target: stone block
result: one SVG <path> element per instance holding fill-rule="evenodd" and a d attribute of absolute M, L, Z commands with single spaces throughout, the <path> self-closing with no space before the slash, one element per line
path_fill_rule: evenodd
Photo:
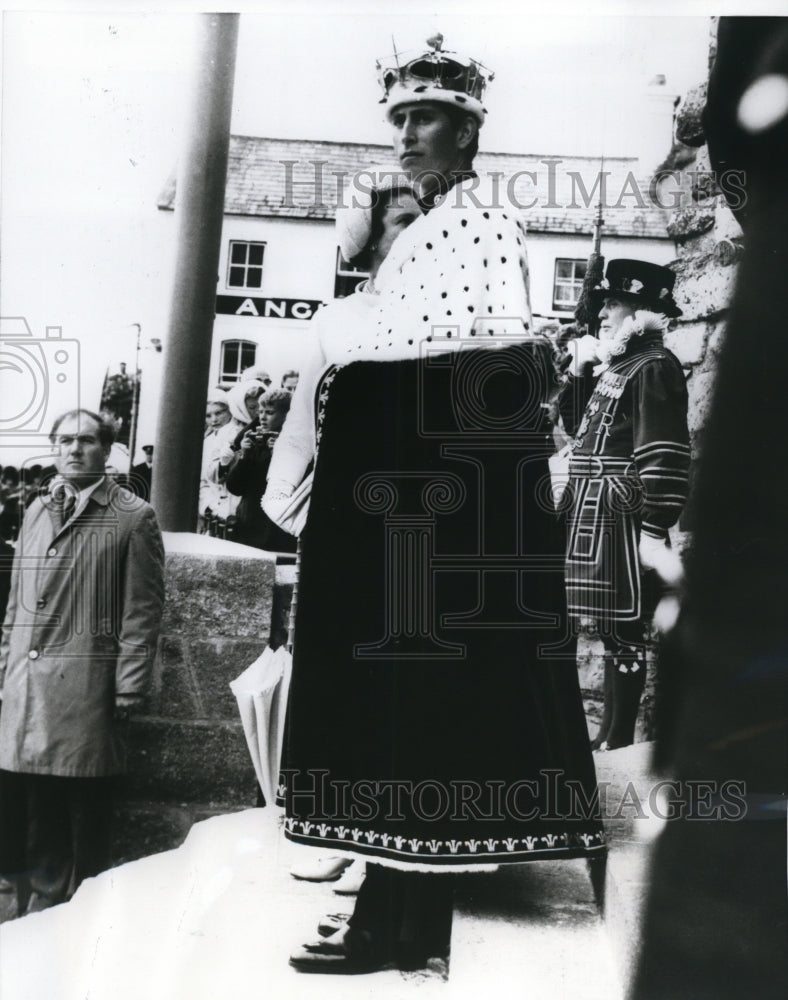
<path fill-rule="evenodd" d="M 694 260 L 698 255 L 709 256 L 713 254 L 715 249 L 716 243 L 713 233 L 713 228 L 706 233 L 692 238 L 684 242 L 678 242 L 676 245 L 677 261 L 675 263 Z"/>
<path fill-rule="evenodd" d="M 725 322 L 719 321 L 710 325 L 711 331 L 708 341 L 702 371 L 715 370 L 718 363 L 724 342 L 724 337 L 726 326 Z"/>
<path fill-rule="evenodd" d="M 675 300 L 683 312 L 682 322 L 687 323 L 713 316 L 723 311 L 728 307 L 735 283 L 736 268 L 721 266 L 711 253 L 680 259 L 676 265 L 677 279 L 674 291 Z"/>
<path fill-rule="evenodd" d="M 181 719 L 193 719 L 201 716 L 200 705 L 193 677 L 189 668 L 188 642 L 182 636 L 164 635 L 160 643 L 154 677 L 150 714 Z"/>
<path fill-rule="evenodd" d="M 257 549 L 200 535 L 166 533 L 165 537 L 167 594 L 163 626 L 163 634 L 203 638 L 212 637 L 267 639 L 270 628 L 275 567 L 275 555 Z"/>
<path fill-rule="evenodd" d="M 191 668 L 197 686 L 201 717 L 205 719 L 223 719 L 235 722 L 238 718 L 237 702 L 229 686 L 230 681 L 234 679 L 260 655 L 265 647 L 265 643 L 255 640 L 214 639 L 192 642 L 189 647 Z"/>
<path fill-rule="evenodd" d="M 723 198 L 719 198 L 717 204 L 715 212 L 716 219 L 713 234 L 715 241 L 720 241 L 724 239 L 735 240 L 742 240 L 742 229 L 733 213 L 726 203 Z"/>
<path fill-rule="evenodd" d="M 691 192 L 693 200 L 698 204 L 698 207 L 706 208 L 710 202 L 714 201 L 720 193 L 715 176 L 711 173 L 699 172 L 692 176 L 691 183 Z"/>
<path fill-rule="evenodd" d="M 696 365 L 703 360 L 707 334 L 707 324 L 702 322 L 691 324 L 683 324 L 666 333 L 664 338 L 665 346 L 674 353 L 682 365 Z"/>
<path fill-rule="evenodd" d="M 241 724 L 223 721 L 187 722 L 147 717 L 132 720 L 129 731 L 129 773 L 126 783 L 127 799 L 176 803 L 212 802 L 231 805 L 250 806 L 255 805 L 257 784 Z"/>
<path fill-rule="evenodd" d="M 688 381 L 689 404 L 688 411 L 688 425 L 693 435 L 698 435 L 702 430 L 706 421 L 711 403 L 715 376 L 713 371 L 707 372 L 694 372 Z"/>
<path fill-rule="evenodd" d="M 682 101 L 676 115 L 675 124 L 676 139 L 694 148 L 704 144 L 705 140 L 701 117 L 706 101 L 707 84 L 703 83 L 687 92 Z"/>
<path fill-rule="evenodd" d="M 703 144 L 697 150 L 692 170 L 700 173 L 704 173 L 708 174 L 712 172 L 710 156 L 707 145 Z"/>
<path fill-rule="evenodd" d="M 680 210 L 672 215 L 667 226 L 668 235 L 675 240 L 680 243 L 708 232 L 714 226 L 715 218 L 714 212 L 705 209 L 688 207 Z"/>

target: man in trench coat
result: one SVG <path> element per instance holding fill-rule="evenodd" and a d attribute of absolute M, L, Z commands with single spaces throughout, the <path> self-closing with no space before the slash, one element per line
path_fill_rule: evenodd
<path fill-rule="evenodd" d="M 0 871 L 16 885 L 18 913 L 33 912 L 67 900 L 84 878 L 98 873 L 109 865 L 109 826 L 113 785 L 125 766 L 125 723 L 131 711 L 142 706 L 155 653 L 164 599 L 162 538 L 152 507 L 105 476 L 105 464 L 113 439 L 113 429 L 94 413 L 78 409 L 56 419 L 51 435 L 59 475 L 48 492 L 36 498 L 26 511 L 16 553 L 10 595 L 0 652 Z"/>

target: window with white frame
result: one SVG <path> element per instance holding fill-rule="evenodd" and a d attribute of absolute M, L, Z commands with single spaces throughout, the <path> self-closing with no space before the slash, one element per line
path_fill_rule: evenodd
<path fill-rule="evenodd" d="M 219 379 L 220 383 L 235 383 L 240 380 L 241 374 L 244 370 L 255 365 L 257 347 L 255 343 L 241 340 L 228 340 L 222 342 Z"/>
<path fill-rule="evenodd" d="M 555 271 L 553 297 L 553 310 L 573 310 L 578 302 L 586 272 L 587 260 L 557 258 L 555 262 Z"/>
<path fill-rule="evenodd" d="M 229 248 L 227 280 L 227 287 L 254 290 L 259 290 L 262 286 L 263 262 L 266 243 L 231 240 Z"/>
<path fill-rule="evenodd" d="M 337 250 L 334 294 L 334 298 L 343 298 L 353 293 L 361 282 L 369 277 L 369 272 L 359 268 L 344 259 L 339 249 Z"/>

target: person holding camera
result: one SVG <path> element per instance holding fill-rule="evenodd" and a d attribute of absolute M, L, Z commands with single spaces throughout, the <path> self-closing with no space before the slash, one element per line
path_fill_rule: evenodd
<path fill-rule="evenodd" d="M 263 393 L 258 400 L 258 414 L 252 422 L 238 433 L 231 448 L 237 455 L 227 472 L 226 485 L 230 493 L 241 498 L 235 513 L 237 520 L 234 541 L 269 551 L 295 553 L 297 540 L 277 526 L 261 508 L 261 500 L 265 490 L 272 451 L 290 407 L 293 394 L 286 389 L 274 388 Z"/>

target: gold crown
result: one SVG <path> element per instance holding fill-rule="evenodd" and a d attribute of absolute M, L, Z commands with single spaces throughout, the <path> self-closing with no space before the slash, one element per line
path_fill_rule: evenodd
<path fill-rule="evenodd" d="M 417 53 L 397 53 L 396 48 L 392 56 L 376 61 L 379 82 L 384 92 L 380 103 L 393 106 L 407 101 L 436 100 L 463 108 L 474 114 L 482 121 L 486 112 L 481 103 L 487 84 L 494 79 L 494 74 L 477 61 L 443 49 L 443 35 L 438 34 L 426 40 L 429 50 Z"/>

